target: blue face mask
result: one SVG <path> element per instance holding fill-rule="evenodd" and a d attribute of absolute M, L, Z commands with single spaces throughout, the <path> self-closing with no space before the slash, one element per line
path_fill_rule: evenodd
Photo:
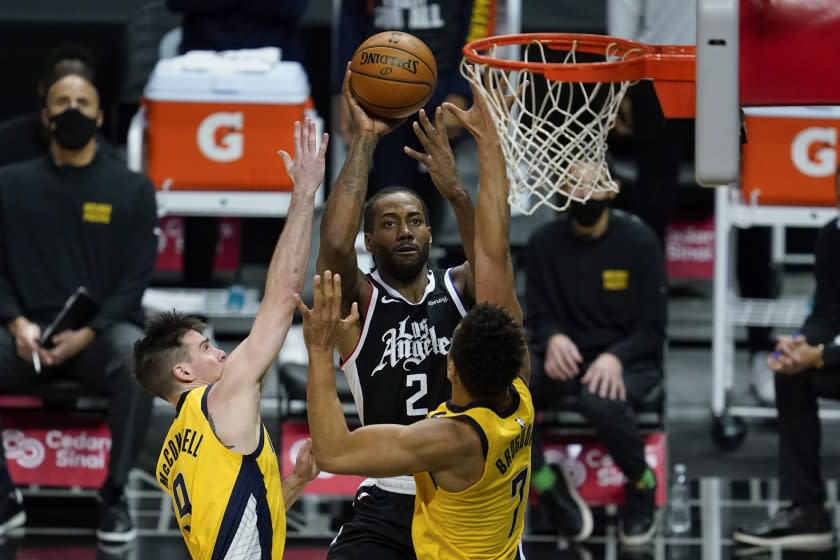
<path fill-rule="evenodd" d="M 592 227 L 599 220 L 602 215 L 610 206 L 610 201 L 606 199 L 597 200 L 591 199 L 585 203 L 576 201 L 572 201 L 569 207 L 570 218 L 582 227 Z"/>

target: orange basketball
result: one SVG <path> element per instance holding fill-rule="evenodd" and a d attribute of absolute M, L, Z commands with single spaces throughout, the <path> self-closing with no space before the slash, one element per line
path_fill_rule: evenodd
<path fill-rule="evenodd" d="M 412 35 L 396 31 L 377 33 L 364 41 L 354 53 L 350 66 L 352 72 L 349 86 L 354 96 L 365 110 L 373 115 L 384 118 L 404 118 L 416 112 L 427 103 L 435 88 L 437 76 L 437 65 L 432 52 L 422 41 Z"/>

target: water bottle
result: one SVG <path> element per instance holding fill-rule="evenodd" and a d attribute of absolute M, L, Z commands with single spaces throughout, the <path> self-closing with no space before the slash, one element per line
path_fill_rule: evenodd
<path fill-rule="evenodd" d="M 689 532 L 691 528 L 691 514 L 689 501 L 690 497 L 689 487 L 686 476 L 686 467 L 682 464 L 677 464 L 674 468 L 674 476 L 670 491 L 668 514 L 668 524 L 671 534 L 678 535 L 684 534 Z"/>

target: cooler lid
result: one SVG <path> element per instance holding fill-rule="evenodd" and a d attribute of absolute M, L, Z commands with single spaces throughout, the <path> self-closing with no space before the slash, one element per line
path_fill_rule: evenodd
<path fill-rule="evenodd" d="M 249 51 L 229 51 L 225 52 L 201 51 L 192 51 L 180 56 L 158 61 L 144 89 L 144 97 L 154 101 L 212 102 L 292 104 L 304 103 L 309 97 L 310 89 L 307 75 L 301 64 L 293 61 L 277 61 L 278 49 L 256 49 Z"/>

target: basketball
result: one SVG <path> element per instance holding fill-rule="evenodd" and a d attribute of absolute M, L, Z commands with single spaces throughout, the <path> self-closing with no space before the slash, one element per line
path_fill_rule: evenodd
<path fill-rule="evenodd" d="M 435 88 L 437 76 L 437 64 L 431 51 L 422 41 L 412 35 L 396 31 L 377 33 L 364 41 L 354 53 L 350 66 L 352 73 L 349 85 L 352 93 L 361 106 L 372 115 L 383 118 L 404 118 L 416 112 L 427 103 Z"/>

